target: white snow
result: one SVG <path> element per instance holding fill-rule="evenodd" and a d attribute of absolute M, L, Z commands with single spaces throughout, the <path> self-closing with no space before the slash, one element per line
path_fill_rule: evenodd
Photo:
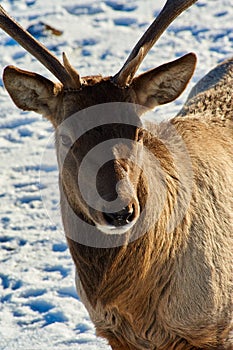
<path fill-rule="evenodd" d="M 109 348 L 104 340 L 96 338 L 93 326 L 84 307 L 76 294 L 74 283 L 74 269 L 59 222 L 59 201 L 56 181 L 57 169 L 51 141 L 52 129 L 48 121 L 43 120 L 38 114 L 22 112 L 15 107 L 4 89 L 0 78 L 0 273 L 0 350 L 29 349 L 65 350 L 70 349 L 92 350 Z M 109 75 L 118 72 L 130 50 L 148 26 L 165 1 L 161 0 L 65 0 L 2 0 L 1 4 L 9 12 L 26 28 L 33 26 L 38 38 L 60 58 L 62 51 L 66 52 L 73 63 L 82 75 L 97 74 Z M 155 111 L 154 118 L 167 118 L 175 114 L 180 108 L 192 85 L 220 61 L 231 56 L 233 52 L 233 11 L 232 0 L 199 0 L 195 5 L 174 22 L 145 59 L 140 71 L 151 68 L 191 51 L 197 53 L 198 61 L 196 72 L 186 92 L 176 102 Z M 24 69 L 35 71 L 53 79 L 46 69 L 4 33 L 0 30 L 0 64 L 1 70 L 10 63 Z M 42 32 L 43 26 L 40 21 L 63 31 L 63 35 L 55 36 Z"/>

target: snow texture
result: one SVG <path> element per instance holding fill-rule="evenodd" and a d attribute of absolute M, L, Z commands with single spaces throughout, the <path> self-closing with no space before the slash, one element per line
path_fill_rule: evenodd
<path fill-rule="evenodd" d="M 57 168 L 54 155 L 47 158 L 47 150 L 54 151 L 51 141 L 52 129 L 48 121 L 42 120 L 41 116 L 31 112 L 22 112 L 15 107 L 6 92 L 0 79 L 0 214 L 0 350 L 39 349 L 55 350 L 79 349 L 86 350 L 109 349 L 105 341 L 96 338 L 94 328 L 84 307 L 77 296 L 74 284 L 74 267 L 69 254 L 59 220 L 59 199 L 57 185 Z M 165 1 L 159 0 L 55 0 L 2 0 L 0 4 L 60 58 L 63 51 L 67 53 L 71 61 L 82 75 L 99 74 L 107 75 L 116 73 L 120 69 L 130 50 L 162 7 Z M 233 11 L 232 0 L 200 0 L 174 22 L 147 56 L 140 69 L 141 72 L 192 51 L 199 57 L 196 72 L 187 90 L 176 102 L 158 109 L 151 116 L 157 120 L 171 117 L 180 109 L 192 85 L 219 62 L 233 54 Z M 2 70 L 7 64 L 13 64 L 23 69 L 31 70 L 53 79 L 48 71 L 2 31 L 0 31 L 0 66 Z M 50 31 L 46 31 L 41 23 L 45 23 L 63 32 L 60 36 L 52 35 Z"/>

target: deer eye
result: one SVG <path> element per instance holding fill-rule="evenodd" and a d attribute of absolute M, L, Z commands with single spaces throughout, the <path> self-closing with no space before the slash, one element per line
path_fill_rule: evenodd
<path fill-rule="evenodd" d="M 137 138 L 137 142 L 141 142 L 143 139 L 144 134 L 144 130 L 143 129 L 139 129 L 138 131 Z"/>
<path fill-rule="evenodd" d="M 71 147 L 72 143 L 73 143 L 71 138 L 67 135 L 60 135 L 60 139 L 62 144 L 63 145 L 67 147 Z"/>

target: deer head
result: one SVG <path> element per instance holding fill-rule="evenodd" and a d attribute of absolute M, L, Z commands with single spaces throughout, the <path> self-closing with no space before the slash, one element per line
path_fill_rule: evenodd
<path fill-rule="evenodd" d="M 140 163 L 142 158 L 143 130 L 140 120 L 140 116 L 144 111 L 169 102 L 177 98 L 184 90 L 193 73 L 196 61 L 195 55 L 191 53 L 171 62 L 134 77 L 139 66 L 150 49 L 170 23 L 182 12 L 197 0 L 168 0 L 162 11 L 136 45 L 121 69 L 116 75 L 106 77 L 96 76 L 80 77 L 79 73 L 71 66 L 65 54 L 63 54 L 63 64 L 19 25 L 0 6 L 0 27 L 16 40 L 58 78 L 59 82 L 53 82 L 35 73 L 24 71 L 12 66 L 5 67 L 3 78 L 5 86 L 16 105 L 23 110 L 32 110 L 45 116 L 53 125 L 56 131 L 56 145 L 60 170 L 60 187 L 73 211 L 85 221 L 96 227 L 105 234 L 116 234 L 128 231 L 137 221 L 143 206 L 143 201 L 146 194 L 146 189 L 139 191 L 139 184 L 143 188 Z M 92 162 L 86 163 L 86 172 L 82 171 L 85 190 L 82 192 L 78 185 L 78 178 L 83 159 L 95 147 L 104 142 L 107 147 L 108 156 L 106 162 L 102 163 L 92 154 Z M 89 111 L 89 117 L 99 121 L 77 137 L 77 132 L 85 122 L 87 111 Z M 97 162 L 99 167 L 95 178 L 92 177 L 93 159 Z M 96 196 L 91 206 L 87 203 L 93 195 L 96 186 Z M 100 106 L 97 115 L 93 111 L 93 106 Z M 119 102 L 128 104 L 124 109 L 119 107 Z M 105 151 L 100 148 L 97 158 Z"/>

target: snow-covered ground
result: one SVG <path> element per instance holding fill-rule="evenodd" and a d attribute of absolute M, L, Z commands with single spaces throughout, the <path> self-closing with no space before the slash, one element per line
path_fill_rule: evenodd
<path fill-rule="evenodd" d="M 57 172 L 55 160 L 52 156 L 43 155 L 52 132 L 50 124 L 38 115 L 20 111 L 14 106 L 6 92 L 0 78 L 0 250 L 0 350 L 26 349 L 54 349 L 58 350 L 75 349 L 109 349 L 105 342 L 95 337 L 93 326 L 84 307 L 77 296 L 74 285 L 74 268 L 65 242 L 65 238 L 58 224 L 58 197 L 56 181 Z M 2 0 L 1 3 L 24 27 L 28 28 L 59 57 L 64 50 L 82 75 L 97 74 L 109 75 L 117 72 L 126 58 L 129 51 L 157 13 L 165 1 L 160 0 Z M 198 57 L 197 69 L 190 86 L 178 101 L 155 111 L 154 118 L 163 118 L 172 116 L 178 111 L 192 85 L 208 71 L 220 61 L 233 55 L 233 8 L 232 0 L 199 0 L 194 6 L 174 22 L 148 55 L 141 67 L 141 72 L 191 51 L 195 52 Z M 33 58 L 4 33 L 0 30 L 0 69 L 11 63 L 23 69 L 35 71 L 51 78 L 50 74 Z M 64 32 L 61 36 L 55 36 L 48 32 L 43 32 L 44 25 L 39 22 L 46 23 Z"/>

